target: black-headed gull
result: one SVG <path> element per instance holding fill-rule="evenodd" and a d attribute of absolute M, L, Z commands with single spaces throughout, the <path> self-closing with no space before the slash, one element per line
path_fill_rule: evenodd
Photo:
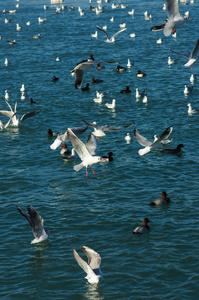
<path fill-rule="evenodd" d="M 188 108 L 188 114 L 199 113 L 199 109 L 192 109 L 191 103 L 189 103 L 187 104 Z"/>
<path fill-rule="evenodd" d="M 103 63 L 110 64 L 114 64 L 118 62 L 113 62 L 98 61 L 90 60 L 88 61 L 84 61 L 77 64 L 75 68 L 70 72 L 75 75 L 75 87 L 76 89 L 80 89 L 82 85 L 84 77 L 84 71 L 90 69 L 94 64 Z"/>
<path fill-rule="evenodd" d="M 171 65 L 176 63 L 179 59 L 172 60 L 170 56 L 168 58 L 168 65 Z"/>
<path fill-rule="evenodd" d="M 40 214 L 30 205 L 27 206 L 28 212 L 25 211 L 18 206 L 17 207 L 18 211 L 27 219 L 32 229 L 35 239 L 32 240 L 31 243 L 32 244 L 41 242 L 47 239 L 49 235 L 50 231 L 51 230 L 47 227 L 43 228 L 45 227 L 43 225 L 44 221 Z"/>
<path fill-rule="evenodd" d="M 52 150 L 56 150 L 63 142 L 67 142 L 70 141 L 67 130 L 66 129 L 65 133 L 61 133 L 57 135 L 57 137 L 53 143 L 50 147 Z M 74 127 L 70 129 L 77 135 L 82 134 L 88 127 L 84 125 L 85 126 Z"/>
<path fill-rule="evenodd" d="M 88 258 L 88 263 L 82 259 L 76 251 L 77 250 L 73 249 L 73 254 L 76 260 L 79 265 L 86 273 L 87 274 L 85 278 L 87 279 L 90 284 L 98 284 L 100 280 L 104 279 L 103 278 L 103 275 L 101 270 L 100 267 L 101 261 L 101 257 L 97 252 L 90 248 L 86 246 L 82 246 L 81 248 L 87 256 Z"/>
<path fill-rule="evenodd" d="M 14 111 L 8 102 L 4 99 L 3 99 L 10 109 L 10 111 L 5 111 L 1 110 L 0 113 L 4 114 L 5 115 L 10 118 L 12 123 L 11 124 L 11 125 L 16 126 L 18 126 L 27 119 L 39 113 L 40 111 L 41 110 L 33 111 L 29 112 L 24 114 L 21 118 L 18 118 L 16 114 L 17 112 L 17 101 L 15 104 Z"/>
<path fill-rule="evenodd" d="M 114 99 L 113 98 L 112 103 L 106 103 L 104 104 L 108 107 L 107 108 L 111 109 L 115 109 L 116 105 L 116 100 Z"/>
<path fill-rule="evenodd" d="M 149 229 L 148 222 L 150 222 L 148 218 L 144 218 L 142 224 L 142 226 L 139 226 L 134 229 L 133 234 L 143 234 L 148 233 L 150 228 Z"/>
<path fill-rule="evenodd" d="M 111 43 L 115 42 L 115 36 L 122 32 L 126 30 L 128 28 L 124 28 L 115 33 L 112 37 L 109 37 L 107 33 L 107 31 L 100 27 L 101 26 L 96 25 L 97 29 L 101 31 L 106 35 L 107 39 L 108 40 L 104 40 L 106 41 L 104 42 Z"/>
<path fill-rule="evenodd" d="M 141 149 L 138 151 L 139 155 L 143 156 L 147 154 L 149 152 L 158 148 L 159 148 L 160 143 L 165 139 L 167 139 L 171 133 L 173 129 L 173 127 L 169 126 L 160 136 L 160 137 L 153 142 L 151 142 L 141 135 L 140 135 L 135 127 L 134 131 L 134 135 L 137 140 L 141 145 L 145 147 L 146 148 Z"/>
<path fill-rule="evenodd" d="M 158 198 L 152 201 L 149 205 L 152 206 L 160 206 L 165 205 L 170 203 L 170 198 L 167 197 L 167 194 L 164 190 L 161 195 L 161 198 Z"/>
<path fill-rule="evenodd" d="M 193 87 L 195 86 L 189 86 L 185 85 L 184 91 L 183 91 L 186 96 L 187 94 L 192 92 L 193 91 Z"/>
<path fill-rule="evenodd" d="M 118 130 L 131 127 L 135 123 L 131 123 L 125 126 L 118 127 L 114 127 L 109 125 L 105 125 L 103 126 L 99 125 L 95 122 L 92 123 L 87 121 L 83 120 L 87 125 L 93 127 L 94 129 L 95 130 L 91 133 L 97 138 L 98 138 L 102 137 L 106 135 L 105 132 L 107 131 L 114 130 Z"/>
<path fill-rule="evenodd" d="M 182 25 L 189 20 L 194 20 L 188 16 L 183 16 L 179 13 L 178 0 L 165 0 L 166 2 L 167 11 L 168 19 L 164 27 L 164 34 L 165 36 L 169 36 L 173 31 L 173 34 L 178 26 Z"/>
<path fill-rule="evenodd" d="M 87 140 L 86 145 L 76 136 L 70 128 L 67 129 L 68 136 L 76 152 L 82 161 L 81 163 L 74 166 L 74 170 L 78 172 L 80 170 L 84 167 L 86 168 L 86 176 L 88 179 L 88 174 L 87 167 L 90 166 L 90 168 L 93 172 L 96 175 L 95 171 L 91 168 L 91 165 L 98 163 L 102 161 L 102 159 L 100 156 L 96 156 L 97 148 L 97 143 L 95 138 L 92 133 Z"/>
<path fill-rule="evenodd" d="M 129 143 L 130 143 L 131 139 L 131 137 L 130 133 L 127 133 L 125 137 L 126 142 Z"/>
<path fill-rule="evenodd" d="M 171 154 L 178 154 L 181 150 L 182 146 L 183 147 L 185 146 L 183 144 L 179 144 L 175 149 L 165 149 L 160 152 Z"/>
<path fill-rule="evenodd" d="M 195 45 L 193 50 L 192 51 L 190 55 L 184 54 L 181 53 L 170 49 L 170 51 L 171 51 L 179 55 L 186 57 L 188 60 L 189 61 L 185 64 L 183 65 L 186 67 L 191 66 L 193 63 L 193 68 L 194 66 L 195 60 L 196 62 L 199 58 L 199 55 L 197 55 L 199 48 L 199 39 L 198 39 Z"/>

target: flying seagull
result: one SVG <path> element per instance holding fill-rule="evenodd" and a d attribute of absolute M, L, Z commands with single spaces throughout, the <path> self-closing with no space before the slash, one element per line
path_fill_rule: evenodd
<path fill-rule="evenodd" d="M 100 268 L 101 258 L 99 254 L 97 252 L 90 248 L 86 246 L 82 246 L 81 249 L 84 251 L 88 258 L 88 263 L 82 259 L 76 251 L 77 250 L 73 249 L 73 254 L 76 260 L 79 265 L 86 273 L 87 274 L 85 278 L 87 279 L 90 284 L 97 284 L 98 286 L 99 281 L 103 279 L 103 275 L 101 270 Z"/>
<path fill-rule="evenodd" d="M 143 156 L 147 154 L 149 152 L 158 148 L 160 143 L 164 140 L 168 138 L 171 133 L 173 129 L 173 127 L 168 127 L 160 136 L 159 138 L 155 138 L 154 142 L 151 143 L 151 142 L 141 135 L 140 135 L 135 127 L 134 131 L 134 135 L 135 137 L 141 145 L 145 147 L 146 148 L 141 149 L 138 151 L 139 155 Z"/>
<path fill-rule="evenodd" d="M 78 172 L 80 170 L 84 167 L 86 168 L 86 176 L 88 179 L 88 174 L 87 167 L 90 166 L 90 168 L 93 172 L 96 175 L 95 171 L 91 168 L 91 165 L 102 161 L 102 158 L 99 156 L 95 156 L 95 155 L 97 151 L 97 143 L 95 137 L 91 134 L 87 140 L 86 145 L 76 136 L 70 128 L 67 129 L 68 136 L 76 152 L 82 161 L 81 163 L 74 166 L 74 170 Z"/>
<path fill-rule="evenodd" d="M 189 18 L 191 17 L 185 15 L 184 17 L 180 14 L 178 4 L 178 0 L 165 0 L 166 4 L 168 19 L 164 27 L 164 34 L 165 36 L 169 36 L 172 32 L 175 33 L 177 27 L 181 25 L 182 25 L 189 20 L 193 20 L 193 18 Z"/>
<path fill-rule="evenodd" d="M 27 119 L 39 113 L 40 111 L 41 110 L 33 111 L 29 112 L 24 114 L 21 118 L 18 118 L 16 114 L 17 112 L 17 101 L 15 104 L 14 111 L 8 102 L 3 98 L 3 99 L 10 109 L 10 111 L 6 111 L 2 110 L 0 112 L 1 113 L 5 115 L 10 118 L 12 123 L 10 123 L 14 126 L 18 126 Z"/>
<path fill-rule="evenodd" d="M 183 65 L 186 67 L 191 66 L 193 63 L 193 68 L 194 66 L 195 60 L 196 62 L 199 58 L 199 55 L 197 55 L 199 48 L 199 39 L 198 39 L 190 55 L 179 53 L 181 52 L 177 52 L 170 49 L 170 51 L 171 51 L 179 55 L 186 57 L 188 60 L 189 61 L 185 64 Z"/>
<path fill-rule="evenodd" d="M 50 147 L 52 150 L 56 150 L 61 144 L 61 143 L 65 142 L 63 143 L 70 141 L 67 130 L 66 129 L 65 133 L 58 134 L 57 137 L 53 143 Z M 71 128 L 71 129 L 75 135 L 79 135 L 86 131 L 87 128 L 89 128 L 85 125 L 83 126 L 75 127 Z"/>
<path fill-rule="evenodd" d="M 98 138 L 102 137 L 106 135 L 105 132 L 111 130 L 118 130 L 128 128 L 135 124 L 133 123 L 131 123 L 125 126 L 116 127 L 108 125 L 101 126 L 99 125 L 95 122 L 92 123 L 87 121 L 83 120 L 87 125 L 92 127 L 94 128 L 94 132 L 92 132 L 93 135 L 97 138 Z"/>
<path fill-rule="evenodd" d="M 108 40 L 104 40 L 106 41 L 104 42 L 111 43 L 115 42 L 115 36 L 122 32 L 126 30 L 128 28 L 124 28 L 117 32 L 110 38 L 109 37 L 107 33 L 107 31 L 100 27 L 101 26 L 96 25 L 97 29 L 101 31 L 106 35 L 107 39 Z"/>
<path fill-rule="evenodd" d="M 75 87 L 76 89 L 80 89 L 82 85 L 84 77 L 84 71 L 89 69 L 95 64 L 101 63 L 112 64 L 116 64 L 119 62 L 112 62 L 89 60 L 85 60 L 87 61 L 83 61 L 77 64 L 75 68 L 71 71 L 75 76 Z"/>
<path fill-rule="evenodd" d="M 32 244 L 41 242 L 47 239 L 49 239 L 48 238 L 50 231 L 48 227 L 44 228 L 43 223 L 44 221 L 40 214 L 30 205 L 27 206 L 28 212 L 25 211 L 18 206 L 17 207 L 18 211 L 27 219 L 32 229 L 35 239 L 32 240 L 31 243 Z"/>

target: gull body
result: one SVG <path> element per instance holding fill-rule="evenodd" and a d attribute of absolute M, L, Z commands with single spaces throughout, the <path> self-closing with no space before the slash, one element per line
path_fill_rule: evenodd
<path fill-rule="evenodd" d="M 104 104 L 108 107 L 107 108 L 111 109 L 115 109 L 116 105 L 116 100 L 114 99 L 113 98 L 112 103 L 106 103 Z"/>
<path fill-rule="evenodd" d="M 192 114 L 199 113 L 199 109 L 192 109 L 191 103 L 189 103 L 187 104 L 188 108 L 188 114 Z"/>
<path fill-rule="evenodd" d="M 193 86 L 189 86 L 185 85 L 184 92 L 185 96 L 186 95 L 191 92 L 193 91 Z"/>

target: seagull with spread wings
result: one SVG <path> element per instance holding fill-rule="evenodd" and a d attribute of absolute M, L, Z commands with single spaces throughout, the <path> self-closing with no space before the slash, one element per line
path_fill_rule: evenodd
<path fill-rule="evenodd" d="M 107 39 L 108 40 L 104 40 L 106 41 L 104 42 L 111 43 L 115 42 L 115 36 L 122 32 L 126 30 L 128 28 L 124 28 L 115 33 L 112 37 L 109 37 L 107 33 L 107 31 L 100 27 L 101 26 L 96 25 L 97 29 L 101 31 L 106 35 Z"/>
<path fill-rule="evenodd" d="M 28 212 L 25 211 L 18 206 L 17 207 L 18 211 L 27 219 L 32 229 L 35 239 L 32 240 L 31 243 L 32 244 L 41 242 L 47 239 L 48 239 L 49 233 L 50 233 L 50 229 L 47 227 L 43 228 L 45 227 L 43 225 L 44 221 L 40 214 L 30 205 L 27 206 Z"/>
<path fill-rule="evenodd" d="M 99 281 L 103 279 L 103 274 L 100 268 L 101 261 L 101 257 L 97 252 L 90 248 L 86 246 L 82 246 L 81 249 L 84 251 L 88 258 L 88 263 L 82 259 L 76 251 L 77 250 L 73 249 L 73 254 L 76 260 L 79 265 L 86 273 L 87 274 L 85 278 L 87 279 L 90 284 L 97 284 L 98 286 Z"/>

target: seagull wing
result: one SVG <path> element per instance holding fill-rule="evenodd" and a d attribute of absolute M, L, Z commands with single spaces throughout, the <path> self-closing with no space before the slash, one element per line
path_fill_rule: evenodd
<path fill-rule="evenodd" d="M 92 270 L 97 269 L 100 267 L 101 259 L 101 257 L 97 252 L 90 248 L 86 246 L 82 246 L 81 248 L 87 256 L 88 258 L 88 265 L 90 266 Z"/>
<path fill-rule="evenodd" d="M 96 155 L 96 154 L 98 147 L 96 139 L 96 137 L 91 133 L 88 138 L 86 143 L 86 147 L 90 153 L 92 155 Z"/>
<path fill-rule="evenodd" d="M 70 128 L 69 127 L 67 131 L 68 135 L 68 136 L 76 152 L 82 161 L 84 160 L 87 155 L 91 156 L 91 155 L 83 142 L 74 134 Z"/>
<path fill-rule="evenodd" d="M 28 205 L 28 212 L 30 216 L 31 221 L 33 226 L 32 227 L 34 236 L 36 237 L 34 238 L 38 238 L 43 235 L 44 230 L 43 223 L 43 219 L 39 213 L 30 205 Z"/>
<path fill-rule="evenodd" d="M 37 110 L 39 111 L 34 111 L 26 113 L 20 118 L 20 122 L 23 122 L 27 119 L 39 113 L 41 110 Z"/>
<path fill-rule="evenodd" d="M 134 122 L 133 122 L 129 124 L 124 126 L 116 127 L 108 125 L 102 126 L 101 125 L 101 129 L 104 131 L 113 130 L 118 130 L 128 128 L 132 126 L 133 124 L 134 126 Z"/>
<path fill-rule="evenodd" d="M 109 37 L 107 33 L 107 31 L 100 27 L 101 26 L 96 25 L 97 29 L 98 29 L 104 33 L 107 37 L 109 40 Z"/>
<path fill-rule="evenodd" d="M 178 4 L 178 0 L 166 0 L 167 11 L 168 17 L 174 17 L 172 18 L 180 16 Z"/>
<path fill-rule="evenodd" d="M 73 254 L 76 260 L 79 265 L 86 273 L 88 277 L 96 276 L 92 269 L 91 268 L 79 255 L 76 251 L 77 250 L 73 249 Z"/>
<path fill-rule="evenodd" d="M 12 108 L 9 103 L 4 99 L 6 98 L 1 97 L 8 106 L 9 107 L 11 112 L 14 113 L 13 109 Z M 17 102 L 16 101 L 16 103 L 17 103 Z M 15 105 L 16 105 L 16 104 L 15 103 Z"/>
<path fill-rule="evenodd" d="M 80 89 L 82 85 L 84 77 L 84 71 L 79 69 L 77 71 L 76 69 L 75 76 L 75 87 L 76 89 Z"/>
<path fill-rule="evenodd" d="M 134 131 L 134 135 L 137 140 L 142 146 L 147 147 L 151 145 L 152 143 L 144 137 L 138 133 L 137 129 L 135 127 Z"/>
<path fill-rule="evenodd" d="M 172 52 L 187 58 L 189 59 L 189 55 L 184 54 L 170 49 L 171 52 L 172 50 Z"/>
<path fill-rule="evenodd" d="M 18 206 L 17 207 L 18 211 L 27 219 L 29 223 L 33 230 L 33 224 L 29 214 Z"/>
<path fill-rule="evenodd" d="M 97 129 L 99 126 L 97 123 L 93 123 L 86 121 L 82 119 L 82 121 L 86 123 L 87 125 Z"/>
<path fill-rule="evenodd" d="M 11 118 L 16 114 L 12 111 L 2 111 L 4 110 L 0 111 L 0 113 L 1 113 L 6 116 L 10 118 Z"/>
<path fill-rule="evenodd" d="M 120 33 L 126 30 L 128 28 L 124 28 L 114 34 L 111 38 L 112 39 L 113 38 Z"/>
<path fill-rule="evenodd" d="M 195 57 L 197 55 L 199 48 L 199 39 L 198 39 L 191 54 L 191 58 Z"/>
<path fill-rule="evenodd" d="M 86 131 L 88 127 L 85 125 L 83 126 L 75 127 L 71 128 L 71 129 L 75 135 L 77 135 L 81 134 Z"/>

